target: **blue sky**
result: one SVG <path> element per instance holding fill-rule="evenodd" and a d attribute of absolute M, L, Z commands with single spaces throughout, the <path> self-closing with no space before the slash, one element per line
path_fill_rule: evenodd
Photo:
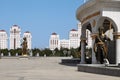
<path fill-rule="evenodd" d="M 9 30 L 12 25 L 16 24 L 21 27 L 21 34 L 22 34 L 26 31 L 30 31 L 32 34 L 32 47 L 35 48 L 45 48 L 49 46 L 49 41 L 50 35 L 54 32 L 55 32 L 60 35 L 60 39 L 68 39 L 68 34 L 70 30 L 74 28 L 75 28 L 76 30 L 78 21 L 76 19 L 76 11 L 79 6 L 83 3 L 83 0 L 0 0 L 0 29 L 5 29 L 8 34 L 9 37 Z"/>

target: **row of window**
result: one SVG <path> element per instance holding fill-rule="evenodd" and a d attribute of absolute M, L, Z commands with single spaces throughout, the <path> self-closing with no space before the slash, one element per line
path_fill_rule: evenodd
<path fill-rule="evenodd" d="M 7 37 L 7 35 L 5 34 L 0 34 L 0 37 Z"/>
<path fill-rule="evenodd" d="M 58 45 L 58 40 L 52 40 L 50 41 L 51 45 Z"/>
<path fill-rule="evenodd" d="M 78 37 L 78 34 L 71 34 L 71 37 Z"/>

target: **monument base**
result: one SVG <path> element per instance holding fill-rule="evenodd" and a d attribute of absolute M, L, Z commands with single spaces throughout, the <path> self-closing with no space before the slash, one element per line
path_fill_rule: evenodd
<path fill-rule="evenodd" d="M 66 65 L 75 66 L 80 63 L 80 58 L 74 58 L 70 59 L 63 59 L 61 60 L 61 64 Z"/>
<path fill-rule="evenodd" d="M 120 67 L 119 67 L 116 65 L 108 65 L 106 68 L 105 64 L 78 64 L 77 67 L 78 67 L 78 71 L 80 71 L 92 73 L 100 74 L 114 76 L 119 76 L 120 78 Z"/>
<path fill-rule="evenodd" d="M 75 64 L 79 64 L 80 62 L 80 58 L 74 58 L 72 59 L 62 59 L 62 63 L 65 64 L 66 63 Z"/>
<path fill-rule="evenodd" d="M 23 55 L 18 58 L 20 59 L 27 59 L 31 58 L 27 55 Z"/>
<path fill-rule="evenodd" d="M 118 65 L 120 68 L 120 63 Z"/>

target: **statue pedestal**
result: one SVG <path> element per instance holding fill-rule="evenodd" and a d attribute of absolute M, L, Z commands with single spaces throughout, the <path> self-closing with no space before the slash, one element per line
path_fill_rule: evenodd
<path fill-rule="evenodd" d="M 117 65 L 113 64 L 109 64 L 107 67 L 103 64 L 78 64 L 77 67 L 78 67 L 78 71 L 83 72 L 93 73 L 98 74 L 106 75 L 113 76 L 118 76 L 119 78 L 120 74 L 120 69 Z"/>
<path fill-rule="evenodd" d="M 120 67 L 120 63 L 119 62 L 118 67 Z"/>
<path fill-rule="evenodd" d="M 31 58 L 27 55 L 23 55 L 18 58 L 20 59 L 27 59 Z"/>
<path fill-rule="evenodd" d="M 25 57 L 29 57 L 28 56 L 27 54 L 25 54 L 21 56 Z"/>

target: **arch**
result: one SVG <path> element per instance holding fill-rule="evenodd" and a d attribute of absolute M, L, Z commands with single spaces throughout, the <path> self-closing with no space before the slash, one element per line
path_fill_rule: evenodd
<path fill-rule="evenodd" d="M 116 23 L 113 21 L 114 20 L 108 17 L 101 17 L 100 19 L 99 17 L 98 23 L 99 21 L 97 29 L 97 31 L 99 27 L 104 25 L 100 25 L 103 24 L 105 20 L 106 20 L 110 21 L 114 29 L 114 32 L 117 32 L 118 30 Z"/>
<path fill-rule="evenodd" d="M 113 29 L 113 33 L 109 33 L 111 34 L 113 39 L 112 38 L 110 42 L 107 42 L 108 50 L 108 56 L 107 57 L 110 63 L 111 64 L 115 64 L 116 62 L 116 42 L 115 38 L 113 34 L 114 32 L 118 32 L 118 28 L 115 22 L 115 20 L 114 22 L 111 18 L 107 17 L 103 17 L 99 18 L 98 22 L 97 31 L 99 27 L 103 26 L 104 28 L 104 33 L 105 33 L 110 30 Z M 109 36 L 108 36 L 109 38 L 111 37 Z"/>
<path fill-rule="evenodd" d="M 91 24 L 92 23 L 88 22 L 84 24 L 83 23 L 81 30 L 81 35 L 82 33 L 81 38 L 82 39 L 86 40 L 88 37 L 87 38 L 88 33 L 87 35 L 86 33 L 87 30 L 91 32 L 90 33 L 92 33 L 92 29 Z M 89 34 L 89 35 L 90 35 L 91 34 Z"/>
<path fill-rule="evenodd" d="M 81 38 L 86 39 L 88 43 L 88 38 L 92 36 L 89 35 L 92 33 L 92 28 L 91 23 L 88 22 L 82 25 L 82 32 L 81 30 L 82 33 Z"/>
<path fill-rule="evenodd" d="M 91 33 L 92 31 L 92 29 L 91 24 L 92 23 L 88 22 L 82 25 L 84 29 L 88 29 Z"/>
<path fill-rule="evenodd" d="M 81 47 L 82 45 L 81 50 L 81 56 L 82 54 L 81 60 L 82 62 L 85 58 L 85 62 L 87 63 L 91 63 L 92 61 L 91 62 L 91 57 L 89 56 L 89 57 L 90 62 L 87 62 L 87 58 L 86 58 L 88 55 L 88 50 L 87 51 L 85 50 L 90 48 L 92 47 L 92 39 L 90 33 L 91 35 L 92 29 L 91 24 L 92 23 L 88 22 L 82 25 L 82 29 L 81 32 L 82 32 L 81 39 L 82 43 L 81 41 Z M 89 55 L 90 55 L 93 53 L 91 53 L 89 51 Z M 84 57 L 84 58 L 83 59 L 83 57 Z"/>

